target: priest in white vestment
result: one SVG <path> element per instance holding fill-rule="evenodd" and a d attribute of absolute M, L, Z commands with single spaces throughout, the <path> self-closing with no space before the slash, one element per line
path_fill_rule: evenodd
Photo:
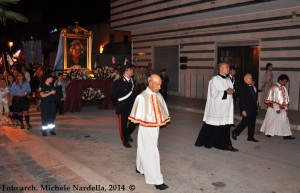
<path fill-rule="evenodd" d="M 289 80 L 289 77 L 285 74 L 283 74 L 278 77 L 278 79 L 277 83 L 270 88 L 268 95 L 265 102 L 269 105 L 268 106 L 267 112 L 261 128 L 260 131 L 264 133 L 267 137 L 271 137 L 275 135 L 279 136 L 283 136 L 283 139 L 295 139 L 292 135 L 292 133 L 290 127 L 288 116 L 288 107 L 290 102 L 287 90 L 285 86 Z"/>
<path fill-rule="evenodd" d="M 162 81 L 158 75 L 154 74 L 149 77 L 148 82 L 148 87 L 140 94 L 136 98 L 129 117 L 128 119 L 135 123 L 139 124 L 137 144 L 136 172 L 144 174 L 146 183 L 155 185 L 156 189 L 163 190 L 169 187 L 164 183 L 163 177 L 161 173 L 160 166 L 160 157 L 158 147 L 158 141 L 160 126 L 166 125 L 170 120 L 169 113 L 165 102 L 162 96 L 159 92 Z"/>
<path fill-rule="evenodd" d="M 203 119 L 204 123 L 200 131 L 197 139 L 194 146 L 203 146 L 207 148 L 211 148 L 213 147 L 218 149 L 231 151 L 234 152 L 239 151 L 232 147 L 230 136 L 230 127 L 233 123 L 234 115 L 233 99 L 232 94 L 236 91 L 234 91 L 232 82 L 227 76 L 229 72 L 229 67 L 227 63 L 221 62 L 219 65 L 219 74 L 215 75 L 209 82 L 208 89 L 207 98 L 204 115 Z"/>

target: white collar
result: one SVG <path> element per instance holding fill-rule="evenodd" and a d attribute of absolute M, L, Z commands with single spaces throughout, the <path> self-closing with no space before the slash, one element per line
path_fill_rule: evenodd
<path fill-rule="evenodd" d="M 147 86 L 146 90 L 149 94 L 156 95 L 158 94 L 154 92 L 148 87 Z"/>
<path fill-rule="evenodd" d="M 128 81 L 130 81 L 131 78 L 126 78 L 128 77 L 122 76 Z"/>

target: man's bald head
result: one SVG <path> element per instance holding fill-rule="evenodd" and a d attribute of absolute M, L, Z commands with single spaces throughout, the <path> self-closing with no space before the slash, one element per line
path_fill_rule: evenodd
<path fill-rule="evenodd" d="M 252 75 L 250 73 L 246 73 L 244 76 L 244 82 L 249 85 L 252 85 L 253 79 L 252 80 Z"/>
<path fill-rule="evenodd" d="M 219 65 L 219 74 L 226 76 L 229 72 L 229 65 L 228 64 L 224 62 L 220 62 Z"/>
<path fill-rule="evenodd" d="M 159 75 L 155 74 L 152 74 L 148 79 L 148 85 L 151 91 L 157 93 L 159 92 L 162 82 L 162 81 Z"/>

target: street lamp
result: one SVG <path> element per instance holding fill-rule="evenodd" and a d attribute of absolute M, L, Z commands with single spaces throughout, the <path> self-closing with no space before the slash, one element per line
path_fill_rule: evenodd
<path fill-rule="evenodd" d="M 100 45 L 100 49 L 99 50 L 100 54 L 102 54 L 104 49 L 104 46 L 102 45 Z"/>
<path fill-rule="evenodd" d="M 8 45 L 10 49 L 10 53 L 11 51 L 11 47 L 12 47 L 14 43 L 11 41 L 7 43 L 9 44 Z"/>

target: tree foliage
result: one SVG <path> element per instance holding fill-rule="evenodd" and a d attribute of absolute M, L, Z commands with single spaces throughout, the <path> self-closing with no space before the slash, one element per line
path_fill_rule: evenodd
<path fill-rule="evenodd" d="M 8 9 L 9 5 L 17 4 L 20 0 L 0 0 L 0 23 L 3 25 L 5 25 L 7 20 L 12 20 L 16 22 L 21 22 L 26 23 L 28 22 L 28 18 L 27 18 L 20 13 L 15 12 Z"/>

